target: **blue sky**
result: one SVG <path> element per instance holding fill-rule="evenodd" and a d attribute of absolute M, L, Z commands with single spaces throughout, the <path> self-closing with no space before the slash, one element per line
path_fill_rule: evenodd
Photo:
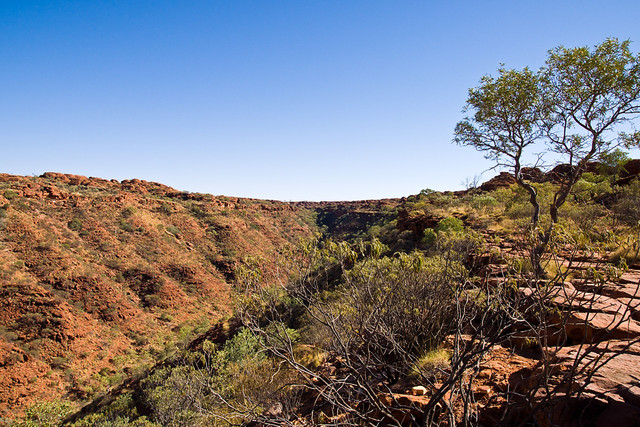
<path fill-rule="evenodd" d="M 548 50 L 558 45 L 573 46 L 594 45 L 609 37 L 633 40 L 632 51 L 640 51 L 639 1 L 386 1 L 370 0 L 312 1 L 209 1 L 127 0 L 58 1 L 0 0 L 0 172 L 27 175 L 53 171 L 114 179 L 141 178 L 188 191 L 282 200 L 349 200 L 407 196 L 426 188 L 455 191 L 467 177 L 477 176 L 491 166 L 478 152 L 451 144 L 454 126 L 461 119 L 468 88 L 476 85 L 482 75 L 494 73 L 501 62 L 513 68 L 542 66 Z"/>

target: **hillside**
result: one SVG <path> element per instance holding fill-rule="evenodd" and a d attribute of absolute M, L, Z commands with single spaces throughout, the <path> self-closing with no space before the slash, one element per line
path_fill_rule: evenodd
<path fill-rule="evenodd" d="M 453 193 L 428 190 L 401 199 L 291 203 L 184 193 L 159 184 L 137 180 L 115 181 L 52 173 L 36 177 L 0 175 L 0 417 L 20 419 L 27 411 L 30 421 L 43 418 L 79 425 L 217 425 L 253 421 L 267 425 L 293 424 L 418 425 L 431 415 L 455 425 L 468 416 L 480 425 L 528 423 L 542 415 L 563 426 L 577 413 L 588 413 L 593 423 L 609 422 L 612 412 L 623 411 L 620 426 L 640 421 L 637 387 L 632 386 L 639 362 L 640 325 L 637 310 L 640 262 L 637 228 L 640 188 L 632 160 L 618 173 L 604 173 L 597 163 L 578 181 L 562 212 L 562 221 L 537 273 L 530 260 L 528 196 L 504 173 L 477 189 Z M 536 183 L 541 201 L 548 201 L 563 178 L 561 167 L 545 173 L 529 169 L 527 179 Z"/>
<path fill-rule="evenodd" d="M 236 263 L 246 256 L 268 257 L 284 245 L 316 232 L 314 212 L 304 207 L 275 202 L 184 193 L 159 184 L 137 180 L 118 181 L 46 172 L 42 177 L 25 177 L 0 174 L 0 418 L 18 415 L 33 402 L 63 398 L 81 401 L 94 396 L 170 354 L 178 343 L 204 330 L 231 313 L 230 287 Z"/>

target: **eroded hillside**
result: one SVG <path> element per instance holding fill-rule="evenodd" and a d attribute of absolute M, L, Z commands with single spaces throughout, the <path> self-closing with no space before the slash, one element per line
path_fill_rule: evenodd
<path fill-rule="evenodd" d="M 231 310 L 230 288 L 236 262 L 246 256 L 254 255 L 268 258 L 279 247 L 309 235 L 316 230 L 313 212 L 303 207 L 283 203 L 184 193 L 159 184 L 137 180 L 118 181 L 46 172 L 42 177 L 25 177 L 0 174 L 0 418 L 17 415 L 33 402 L 61 398 L 88 399 L 169 354 L 180 340 L 185 340 L 227 315 Z"/>

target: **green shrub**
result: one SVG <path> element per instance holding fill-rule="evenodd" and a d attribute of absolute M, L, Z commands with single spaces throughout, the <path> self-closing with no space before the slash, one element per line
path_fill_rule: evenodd
<path fill-rule="evenodd" d="M 435 229 L 436 234 L 437 233 L 449 231 L 454 232 L 461 232 L 464 230 L 464 226 L 463 221 L 457 218 L 452 217 L 448 217 L 439 221 Z"/>
<path fill-rule="evenodd" d="M 578 180 L 572 189 L 572 193 L 576 201 L 587 202 L 610 193 L 612 192 L 611 187 L 606 178 L 598 175 L 597 177 L 605 178 L 605 180 L 599 180 L 590 178 L 589 174 L 585 173 L 580 180 Z"/>
<path fill-rule="evenodd" d="M 243 328 L 231 339 L 226 342 L 223 349 L 225 359 L 231 362 L 239 362 L 248 358 L 257 358 L 260 360 L 264 360 L 266 356 L 261 352 L 261 347 L 259 338 L 252 334 L 250 330 Z"/>
<path fill-rule="evenodd" d="M 434 229 L 430 228 L 426 228 L 424 231 L 422 241 L 423 245 L 427 246 L 431 246 L 436 242 L 437 234 Z"/>
<path fill-rule="evenodd" d="M 137 211 L 135 207 L 131 206 L 129 206 L 122 211 L 122 215 L 124 218 L 128 218 L 134 215 Z"/>
<path fill-rule="evenodd" d="M 68 401 L 56 400 L 54 401 L 38 403 L 31 406 L 26 410 L 24 420 L 14 425 L 17 427 L 51 427 L 61 425 L 65 417 L 71 414 L 73 407 Z"/>
<path fill-rule="evenodd" d="M 167 232 L 177 237 L 179 237 L 180 233 L 180 231 L 177 227 L 173 226 L 167 226 L 166 229 Z"/>
<path fill-rule="evenodd" d="M 598 157 L 598 160 L 601 164 L 599 172 L 604 174 L 613 175 L 619 175 L 620 171 L 621 171 L 623 166 L 630 158 L 627 153 L 619 149 L 614 149 L 616 150 L 601 153 Z"/>
<path fill-rule="evenodd" d="M 617 202 L 613 205 L 612 209 L 617 219 L 623 223 L 632 226 L 640 225 L 640 180 L 635 179 L 630 185 L 623 188 L 620 192 Z"/>
<path fill-rule="evenodd" d="M 200 206 L 196 204 L 194 204 L 190 206 L 190 210 L 193 216 L 197 218 L 202 219 L 206 217 L 207 215 L 204 209 Z"/>
<path fill-rule="evenodd" d="M 159 295 L 154 294 L 151 294 L 143 296 L 143 305 L 146 307 L 156 307 L 161 306 L 163 305 L 162 300 Z"/>
<path fill-rule="evenodd" d="M 55 357 L 51 360 L 50 365 L 54 368 L 60 369 L 64 367 L 65 367 L 69 360 L 65 357 Z"/>
<path fill-rule="evenodd" d="M 173 320 L 173 316 L 170 315 L 165 312 L 162 312 L 159 317 L 159 320 L 166 322 L 170 322 Z"/>
<path fill-rule="evenodd" d="M 67 225 L 69 229 L 70 229 L 77 232 L 83 229 L 83 225 L 82 221 L 78 218 L 73 218 Z"/>
<path fill-rule="evenodd" d="M 122 220 L 120 220 L 119 223 L 119 227 L 124 231 L 129 232 L 133 232 L 135 229 L 135 227 L 130 223 L 126 221 Z"/>
<path fill-rule="evenodd" d="M 470 202 L 470 206 L 474 209 L 479 210 L 486 210 L 487 208 L 494 207 L 498 205 L 498 201 L 493 197 L 489 195 L 482 194 L 478 195 L 474 195 Z"/>
<path fill-rule="evenodd" d="M 4 194 L 3 194 L 6 199 L 11 200 L 12 200 L 18 197 L 18 193 L 16 191 L 9 189 L 7 190 L 5 190 Z"/>
<path fill-rule="evenodd" d="M 173 213 L 173 209 L 171 205 L 169 203 L 163 202 L 157 209 L 157 211 L 166 215 L 169 215 Z"/>
<path fill-rule="evenodd" d="M 90 414 L 73 423 L 73 427 L 160 427 L 160 425 L 149 421 L 146 416 L 140 417 L 137 410 L 136 403 L 133 399 L 131 394 L 125 394 L 120 396 L 108 405 L 101 407 L 97 413 Z"/>
<path fill-rule="evenodd" d="M 440 372 L 449 368 L 450 366 L 451 352 L 445 349 L 438 348 L 427 352 L 424 356 L 420 357 L 411 369 L 411 373 L 413 376 L 431 378 L 437 376 Z"/>

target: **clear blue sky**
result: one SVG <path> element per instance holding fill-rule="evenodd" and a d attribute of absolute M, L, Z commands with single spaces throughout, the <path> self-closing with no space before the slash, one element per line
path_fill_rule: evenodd
<path fill-rule="evenodd" d="M 511 68 L 542 66 L 547 50 L 557 46 L 595 45 L 608 37 L 633 40 L 632 51 L 640 51 L 640 1 L 615 1 L 487 1 L 379 1 L 375 0 L 219 1 L 115 0 L 56 1 L 0 0 L 0 172 L 28 175 L 52 171 L 118 179 L 138 178 L 163 183 L 187 191 L 284 200 L 346 200 L 407 196 L 424 188 L 456 190 L 464 179 L 481 173 L 490 166 L 478 152 L 450 144 L 454 126 L 461 119 L 468 88 L 476 85 L 482 75 L 495 72 L 501 61 Z"/>

